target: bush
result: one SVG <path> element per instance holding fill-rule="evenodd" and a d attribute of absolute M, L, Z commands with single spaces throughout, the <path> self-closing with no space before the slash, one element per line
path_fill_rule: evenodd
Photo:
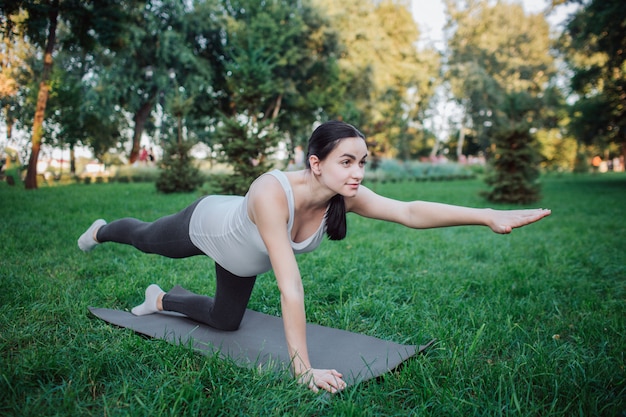
<path fill-rule="evenodd" d="M 15 166 L 5 170 L 3 174 L 4 174 L 3 180 L 8 184 L 12 186 L 16 186 L 23 187 L 23 184 L 21 178 L 21 171 L 19 166 Z"/>
<path fill-rule="evenodd" d="M 222 118 L 223 125 L 218 129 L 217 137 L 222 146 L 223 155 L 218 160 L 231 166 L 234 174 L 230 176 L 221 176 L 215 179 L 221 194 L 242 195 L 246 193 L 251 182 L 272 168 L 272 162 L 269 157 L 274 147 L 279 143 L 280 134 L 273 125 L 272 121 L 254 122 L 250 120 L 244 121 L 234 118 Z"/>
<path fill-rule="evenodd" d="M 123 182 L 121 183 L 140 182 L 156 182 L 160 174 L 158 167 L 149 165 L 140 166 L 132 165 L 118 167 L 113 177 L 110 178 L 110 181 Z"/>
<path fill-rule="evenodd" d="M 204 179 L 198 168 L 194 166 L 193 161 L 189 154 L 189 152 L 193 144 L 189 142 L 177 142 L 167 147 L 161 167 L 162 167 L 160 174 L 156 182 L 156 187 L 159 192 L 167 193 L 182 192 L 190 192 L 195 190 L 204 183 Z"/>
<path fill-rule="evenodd" d="M 491 169 L 486 176 L 486 183 L 492 188 L 487 192 L 482 193 L 489 201 L 499 203 L 527 204 L 537 202 L 540 198 L 539 170 L 537 162 L 538 154 L 535 148 L 534 139 L 527 129 L 513 127 L 508 129 L 499 131 L 494 134 L 494 138 L 496 145 L 496 153 L 491 163 Z"/>
<path fill-rule="evenodd" d="M 466 166 L 450 162 L 433 164 L 414 161 L 403 162 L 391 159 L 384 159 L 380 163 L 377 169 L 366 170 L 365 181 L 386 183 L 387 182 L 416 181 L 466 179 L 475 177 L 475 174 Z"/>

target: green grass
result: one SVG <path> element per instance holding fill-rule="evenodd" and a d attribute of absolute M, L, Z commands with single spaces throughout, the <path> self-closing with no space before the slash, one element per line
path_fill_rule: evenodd
<path fill-rule="evenodd" d="M 190 348 L 142 338 L 130 331 L 113 327 L 89 315 L 87 306 L 128 309 L 141 301 L 145 286 L 155 281 L 167 289 L 176 283 L 198 292 L 213 294 L 213 262 L 204 258 L 171 260 L 142 253 L 121 245 L 105 245 L 86 255 L 76 248 L 76 239 L 94 219 L 133 216 L 148 220 L 173 212 L 192 202 L 198 195 L 158 195 L 151 184 L 82 184 L 27 191 L 0 183 L 0 415 L 15 416 L 219 415 L 360 416 L 395 415 L 455 416 L 477 415 L 554 416 L 626 416 L 626 378 L 624 351 L 626 344 L 626 175 L 544 177 L 542 206 L 553 208 L 553 216 L 504 237 L 478 227 L 415 231 L 391 224 L 350 216 L 347 240 L 324 243 L 318 251 L 298 257 L 306 288 L 309 321 L 405 343 L 418 344 L 435 337 L 440 341 L 427 355 L 409 359 L 399 370 L 350 388 L 336 396 L 314 394 L 284 375 L 240 368 L 226 360 L 194 353 Z M 372 185 L 379 193 L 402 199 L 420 199 L 475 206 L 488 206 L 477 194 L 484 187 L 479 180 Z M 271 273 L 259 278 L 249 307 L 272 314 L 279 314 L 279 296 Z"/>

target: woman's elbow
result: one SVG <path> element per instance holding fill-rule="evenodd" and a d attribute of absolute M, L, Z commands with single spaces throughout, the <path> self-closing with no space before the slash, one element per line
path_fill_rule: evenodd
<path fill-rule="evenodd" d="M 304 297 L 304 291 L 302 285 L 293 285 L 286 288 L 280 288 L 281 298 L 281 303 L 303 303 Z"/>

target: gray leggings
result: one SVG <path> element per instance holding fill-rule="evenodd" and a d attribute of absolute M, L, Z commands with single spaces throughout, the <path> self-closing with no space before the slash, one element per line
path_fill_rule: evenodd
<path fill-rule="evenodd" d="M 240 277 L 231 273 L 216 263 L 216 292 L 214 298 L 192 293 L 179 287 L 165 294 L 163 301 L 163 310 L 181 313 L 192 319 L 221 330 L 237 330 L 243 317 L 257 277 Z M 152 222 L 145 222 L 132 218 L 123 218 L 102 226 L 98 231 L 96 237 L 99 243 L 113 242 L 131 245 L 145 253 L 157 254 L 171 258 L 183 258 L 204 254 L 194 245 L 189 236 L 189 223 L 193 212 L 200 199 L 190 206 L 175 214 L 164 217 Z"/>

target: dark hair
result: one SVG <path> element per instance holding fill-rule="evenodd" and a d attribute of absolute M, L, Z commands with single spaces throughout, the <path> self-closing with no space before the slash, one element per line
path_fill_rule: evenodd
<path fill-rule="evenodd" d="M 342 139 L 359 137 L 365 140 L 365 136 L 357 129 L 351 125 L 341 121 L 329 121 L 322 124 L 316 128 L 309 139 L 307 155 L 305 163 L 306 167 L 310 169 L 309 156 L 316 155 L 320 160 L 324 160 L 334 149 Z M 346 210 L 343 196 L 337 194 L 331 198 L 326 215 L 326 224 L 327 228 L 326 232 L 330 240 L 340 240 L 345 238 L 347 229 L 346 220 Z"/>

